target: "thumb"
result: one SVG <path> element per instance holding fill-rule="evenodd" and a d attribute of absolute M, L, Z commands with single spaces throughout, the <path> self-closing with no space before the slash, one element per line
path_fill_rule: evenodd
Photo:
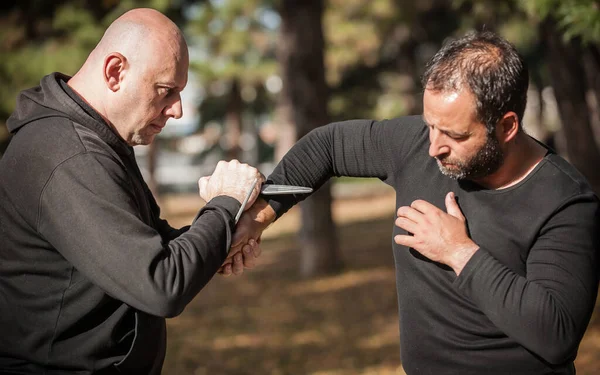
<path fill-rule="evenodd" d="M 207 202 L 211 199 L 208 195 L 207 188 L 210 177 L 211 176 L 204 176 L 199 179 L 198 183 L 199 189 L 199 193 L 200 197 Z"/>
<path fill-rule="evenodd" d="M 462 220 L 464 220 L 464 217 L 461 210 L 456 201 L 456 198 L 454 193 L 453 192 L 449 192 L 446 196 L 445 201 L 447 212 L 449 214 L 453 216 Z"/>

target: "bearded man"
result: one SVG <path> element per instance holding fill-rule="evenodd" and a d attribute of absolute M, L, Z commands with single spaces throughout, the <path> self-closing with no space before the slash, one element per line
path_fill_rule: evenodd
<path fill-rule="evenodd" d="M 333 176 L 376 177 L 395 189 L 397 198 L 393 251 L 395 259 L 402 363 L 407 374 L 575 374 L 574 360 L 594 307 L 598 288 L 599 210 L 598 199 L 587 181 L 575 168 L 549 148 L 526 134 L 522 124 L 528 85 L 528 72 L 523 60 L 511 44 L 491 32 L 470 33 L 447 44 L 431 60 L 423 77 L 423 115 L 381 121 L 355 120 L 330 124 L 316 129 L 300 140 L 280 162 L 267 182 L 308 186 L 316 189 Z M 247 237 L 256 239 L 269 224 L 306 195 L 260 198 L 241 222 Z"/>

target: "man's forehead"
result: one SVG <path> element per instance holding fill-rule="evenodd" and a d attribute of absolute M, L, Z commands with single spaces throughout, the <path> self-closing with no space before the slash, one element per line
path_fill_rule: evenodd
<path fill-rule="evenodd" d="M 187 83 L 189 66 L 186 61 L 177 61 L 172 58 L 170 59 L 163 59 L 162 64 L 158 61 L 156 61 L 155 80 L 157 83 L 166 84 L 170 86 L 175 86 L 183 88 Z"/>

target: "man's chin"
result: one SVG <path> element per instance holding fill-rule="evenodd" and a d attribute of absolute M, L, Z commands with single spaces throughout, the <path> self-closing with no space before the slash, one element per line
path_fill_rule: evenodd
<path fill-rule="evenodd" d="M 460 180 L 460 179 L 464 179 L 466 176 L 464 170 L 457 165 L 454 164 L 444 163 L 439 160 L 437 160 L 437 162 L 440 172 L 444 175 L 453 179 Z"/>
<path fill-rule="evenodd" d="M 155 135 L 148 135 L 140 136 L 138 135 L 133 138 L 130 145 L 133 146 L 145 145 L 149 145 L 154 141 L 155 137 Z"/>

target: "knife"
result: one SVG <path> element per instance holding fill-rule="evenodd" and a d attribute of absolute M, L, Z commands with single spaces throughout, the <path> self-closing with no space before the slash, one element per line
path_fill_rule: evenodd
<path fill-rule="evenodd" d="M 313 189 L 309 187 L 289 185 L 265 184 L 261 188 L 261 195 L 274 195 L 297 194 L 307 194 L 312 193 Z M 258 182 L 258 179 L 255 179 L 251 187 L 248 191 L 235 218 L 235 223 L 237 223 L 241 215 L 244 211 L 248 201 Z"/>
<path fill-rule="evenodd" d="M 266 184 L 261 186 L 261 195 L 274 195 L 297 194 L 307 194 L 312 193 L 313 189 L 309 187 L 286 185 Z M 251 187 L 248 191 L 235 217 L 235 221 L 236 225 L 244 211 L 248 201 L 258 182 L 258 179 L 255 179 Z"/>
<path fill-rule="evenodd" d="M 313 189 L 309 187 L 288 185 L 265 184 L 261 188 L 261 195 L 274 195 L 295 194 L 307 194 L 312 193 Z"/>

